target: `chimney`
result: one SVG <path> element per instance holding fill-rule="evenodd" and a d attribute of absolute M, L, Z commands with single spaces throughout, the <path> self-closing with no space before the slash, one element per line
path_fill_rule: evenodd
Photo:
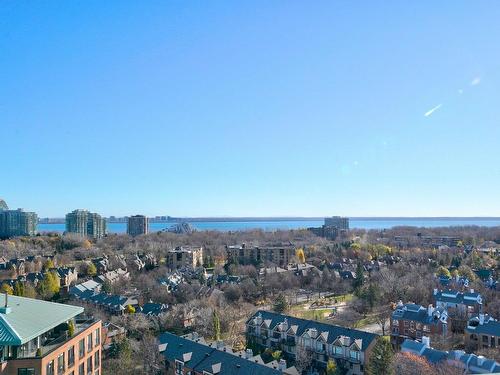
<path fill-rule="evenodd" d="M 8 305 L 8 293 L 6 292 L 4 293 L 5 297 L 5 303 L 3 307 L 0 307 L 0 313 L 5 314 L 9 314 L 11 312 L 11 308 Z"/>
<path fill-rule="evenodd" d="M 438 292 L 438 289 L 436 288 L 434 288 L 434 294 L 435 296 Z"/>
<path fill-rule="evenodd" d="M 485 318 L 484 314 L 479 314 L 479 324 L 482 325 L 484 324 L 484 316 Z"/>
<path fill-rule="evenodd" d="M 245 354 L 246 352 L 246 357 L 244 358 L 249 359 L 253 357 L 253 353 L 252 349 L 246 349 Z"/>
<path fill-rule="evenodd" d="M 286 370 L 286 365 L 287 365 L 285 360 L 284 359 L 280 359 L 278 367 L 281 372 L 282 370 L 282 372 Z"/>
<path fill-rule="evenodd" d="M 433 315 L 434 309 L 433 305 L 431 303 L 428 307 L 427 312 L 428 312 L 428 316 L 431 317 Z"/>
<path fill-rule="evenodd" d="M 314 339 L 317 337 L 317 329 L 313 328 L 312 328 L 310 329 L 309 330 L 309 336 Z"/>
<path fill-rule="evenodd" d="M 474 293 L 474 289 L 472 287 L 470 290 L 470 293 Z"/>
<path fill-rule="evenodd" d="M 426 348 L 430 348 L 430 338 L 427 336 L 422 336 L 422 343 Z"/>

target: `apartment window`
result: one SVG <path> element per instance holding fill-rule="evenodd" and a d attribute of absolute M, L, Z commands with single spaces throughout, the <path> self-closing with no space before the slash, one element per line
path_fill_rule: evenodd
<path fill-rule="evenodd" d="M 410 323 L 410 329 L 414 330 L 415 328 L 415 323 L 416 322 L 412 321 Z"/>
<path fill-rule="evenodd" d="M 73 346 L 72 345 L 68 351 L 68 356 L 67 354 L 68 360 L 68 367 L 72 367 L 74 365 L 75 361 L 75 347 Z"/>
<path fill-rule="evenodd" d="M 352 350 L 350 352 L 350 356 L 352 359 L 359 360 L 360 357 L 360 353 L 358 351 Z"/>
<path fill-rule="evenodd" d="M 71 375 L 75 375 L 74 371 L 72 371 L 68 374 Z"/>
<path fill-rule="evenodd" d="M 47 362 L 46 369 L 46 374 L 49 375 L 54 375 L 54 362 L 53 360 L 48 363 Z"/>
<path fill-rule="evenodd" d="M 34 368 L 19 368 L 18 371 L 18 375 L 35 375 L 35 371 Z"/>
<path fill-rule="evenodd" d="M 79 357 L 82 358 L 85 354 L 85 339 L 81 339 L 79 342 Z"/>
<path fill-rule="evenodd" d="M 96 346 L 100 345 L 100 328 L 97 328 L 95 331 L 95 344 Z"/>
<path fill-rule="evenodd" d="M 334 354 L 338 355 L 342 355 L 343 353 L 343 348 L 340 346 L 335 345 L 334 348 Z"/>
<path fill-rule="evenodd" d="M 94 367 L 97 368 L 100 366 L 100 353 L 101 352 L 97 351 L 96 352 L 94 355 Z"/>
<path fill-rule="evenodd" d="M 488 336 L 483 335 L 482 338 L 482 342 L 484 343 L 488 343 L 489 339 L 488 341 Z"/>
<path fill-rule="evenodd" d="M 93 337 L 92 333 L 87 336 L 87 350 L 89 353 L 92 349 L 93 345 Z"/>
<path fill-rule="evenodd" d="M 89 356 L 87 360 L 87 374 L 92 374 L 93 367 L 92 356 Z"/>
<path fill-rule="evenodd" d="M 57 358 L 57 364 L 58 374 L 63 374 L 65 370 L 65 360 L 64 353 L 61 353 Z"/>
<path fill-rule="evenodd" d="M 404 326 L 405 328 L 409 327 L 409 321 L 404 321 Z"/>
<path fill-rule="evenodd" d="M 423 331 L 426 332 L 430 332 L 430 326 L 426 325 L 423 326 Z"/>
<path fill-rule="evenodd" d="M 180 361 L 176 360 L 175 363 L 175 374 L 178 375 L 182 375 L 183 373 L 183 371 L 184 363 Z"/>
<path fill-rule="evenodd" d="M 79 365 L 79 369 L 78 374 L 81 375 L 85 375 L 84 368 L 84 363 L 82 363 Z"/>

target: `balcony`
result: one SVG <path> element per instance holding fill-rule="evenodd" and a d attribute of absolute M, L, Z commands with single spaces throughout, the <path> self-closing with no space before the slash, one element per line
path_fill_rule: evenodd
<path fill-rule="evenodd" d="M 58 348 L 68 341 L 86 330 L 98 321 L 93 318 L 82 320 L 76 320 L 74 334 L 70 337 L 67 329 L 62 331 L 54 329 L 39 337 L 41 345 L 37 348 L 31 342 L 14 348 L 14 357 L 9 359 L 27 359 L 40 358 L 45 356 Z M 75 347 L 75 351 L 79 348 Z"/>

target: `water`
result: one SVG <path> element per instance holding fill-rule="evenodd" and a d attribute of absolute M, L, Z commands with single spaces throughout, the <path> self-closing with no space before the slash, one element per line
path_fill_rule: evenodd
<path fill-rule="evenodd" d="M 491 227 L 496 226 L 500 226 L 500 218 L 397 218 L 393 219 L 377 218 L 350 218 L 350 227 L 360 229 L 388 229 L 397 226 L 432 227 L 466 226 L 473 225 Z M 323 225 L 323 220 L 312 220 L 302 220 L 250 221 L 209 221 L 189 222 L 193 227 L 200 230 L 237 231 L 244 230 L 261 229 L 267 231 L 282 229 L 282 230 L 299 229 L 310 227 L 318 227 Z M 64 232 L 65 228 L 64 224 L 38 224 L 38 232 Z M 126 233 L 126 223 L 108 223 L 107 227 L 109 233 Z M 150 223 L 150 232 L 156 232 L 171 227 L 174 223 Z"/>

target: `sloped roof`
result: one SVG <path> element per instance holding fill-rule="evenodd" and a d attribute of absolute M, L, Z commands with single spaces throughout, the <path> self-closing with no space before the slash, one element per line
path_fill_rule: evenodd
<path fill-rule="evenodd" d="M 362 340 L 361 349 L 363 352 L 378 335 L 372 333 L 325 323 L 309 320 L 297 318 L 268 311 L 258 310 L 247 322 L 247 323 L 254 318 L 261 314 L 262 318 L 266 320 L 271 320 L 270 326 L 273 330 L 277 324 L 282 323 L 286 318 L 289 326 L 296 325 L 298 326 L 296 335 L 301 336 L 307 330 L 316 329 L 318 333 L 318 337 L 323 332 L 328 332 L 328 343 L 332 343 L 340 336 L 344 336 L 348 337 L 352 340 Z"/>
<path fill-rule="evenodd" d="M 82 313 L 84 309 L 80 307 L 15 296 L 10 295 L 8 298 L 9 313 L 0 312 L 0 345 L 20 345 L 25 343 L 36 337 Z M 3 306 L 5 297 L 0 297 Z"/>

